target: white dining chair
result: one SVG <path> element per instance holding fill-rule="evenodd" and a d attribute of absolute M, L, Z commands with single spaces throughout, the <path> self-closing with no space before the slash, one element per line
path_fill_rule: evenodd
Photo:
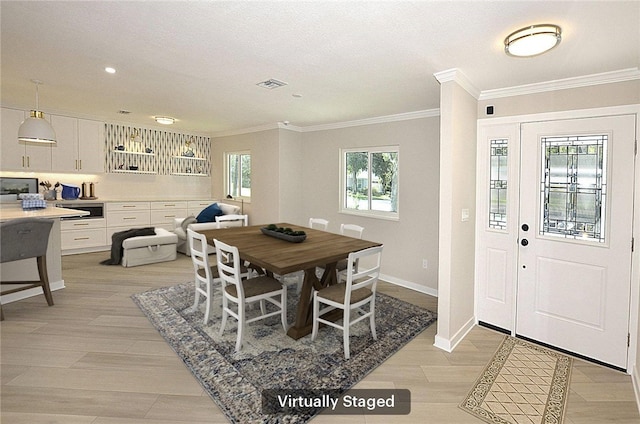
<path fill-rule="evenodd" d="M 222 282 L 223 308 L 222 320 L 220 330 L 220 336 L 224 331 L 229 314 L 238 321 L 237 338 L 235 348 L 236 353 L 241 350 L 243 337 L 246 324 L 277 315 L 281 315 L 281 322 L 285 332 L 288 330 L 287 319 L 287 288 L 274 278 L 264 275 L 249 278 L 245 280 L 241 280 L 241 261 L 238 249 L 235 247 L 214 239 L 216 249 L 217 265 L 219 274 Z M 251 318 L 246 318 L 246 309 L 248 305 L 256 302 L 260 302 L 260 314 Z M 278 310 L 270 312 L 266 312 L 265 301 L 275 306 Z M 236 304 L 236 310 L 232 309 L 231 304 Z"/>
<path fill-rule="evenodd" d="M 340 234 L 343 235 L 355 238 L 362 239 L 362 235 L 364 230 L 364 227 L 353 224 L 341 224 L 340 229 Z M 336 277 L 338 282 L 340 282 L 342 278 L 346 278 L 347 260 L 342 260 L 337 263 L 336 270 Z M 358 268 L 358 261 L 356 261 L 354 265 L 355 267 L 356 272 Z"/>
<path fill-rule="evenodd" d="M 369 318 L 370 324 L 370 329 L 373 339 L 377 339 L 375 324 L 375 303 L 376 289 L 379 276 L 382 250 L 383 246 L 377 246 L 349 254 L 346 280 L 345 284 L 334 284 L 313 293 L 313 316 L 312 341 L 316 340 L 320 323 L 337 328 L 343 331 L 344 359 L 350 359 L 349 337 L 351 326 L 364 319 Z M 321 318 L 323 315 L 335 309 L 343 309 L 342 324 Z M 366 258 L 366 268 L 356 271 L 354 266 L 356 261 Z M 369 305 L 368 311 L 364 309 L 367 304 Z"/>
<path fill-rule="evenodd" d="M 208 246 L 205 236 L 190 229 L 187 229 L 189 247 L 192 253 L 191 257 L 194 270 L 195 296 L 194 302 L 192 309 L 196 311 L 200 302 L 200 295 L 205 299 L 206 307 L 204 317 L 204 326 L 208 323 L 213 296 L 213 285 L 221 284 L 217 264 L 211 265 L 209 261 Z M 249 270 L 243 266 L 241 268 L 241 278 L 247 278 L 249 275 Z"/>
<path fill-rule="evenodd" d="M 311 218 L 310 217 L 308 226 L 313 229 L 317 229 L 321 230 L 326 231 L 328 227 L 329 221 L 324 219 L 318 218 Z"/>
<path fill-rule="evenodd" d="M 220 223 L 220 225 L 225 227 L 236 226 L 248 226 L 248 215 L 234 214 L 228 214 L 226 215 L 221 215 L 215 217 L 216 222 Z"/>

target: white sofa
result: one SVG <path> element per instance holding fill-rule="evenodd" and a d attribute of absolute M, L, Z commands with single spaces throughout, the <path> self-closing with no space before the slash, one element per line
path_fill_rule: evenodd
<path fill-rule="evenodd" d="M 186 229 L 189 228 L 196 232 L 219 228 L 217 227 L 217 222 L 211 222 L 199 223 L 193 222 L 189 223 L 185 226 L 183 224 L 186 218 L 174 218 L 174 227 L 173 232 L 178 236 L 177 251 L 191 257 L 190 249 L 187 238 Z M 225 215 L 234 214 L 240 214 L 241 210 L 239 206 L 232 205 L 219 202 L 216 202 Z M 213 246 L 209 246 L 209 254 L 215 253 L 215 249 Z"/>

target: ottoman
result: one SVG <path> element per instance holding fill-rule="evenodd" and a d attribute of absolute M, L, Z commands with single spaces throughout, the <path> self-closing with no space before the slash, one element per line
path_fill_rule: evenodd
<path fill-rule="evenodd" d="M 133 237 L 126 239 L 122 242 L 123 251 L 122 266 L 126 267 L 130 267 L 148 264 L 176 260 L 176 247 L 178 240 L 177 234 L 161 228 L 154 228 L 156 235 Z"/>

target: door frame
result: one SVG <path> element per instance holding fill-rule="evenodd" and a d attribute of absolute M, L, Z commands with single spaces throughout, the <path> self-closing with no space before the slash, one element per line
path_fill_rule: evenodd
<path fill-rule="evenodd" d="M 635 242 L 635 246 L 631 260 L 631 283 L 629 321 L 630 344 L 627 353 L 627 373 L 638 377 L 640 364 L 636 363 L 636 359 L 639 346 L 640 306 L 640 183 L 636 183 L 634 188 L 633 199 L 633 213 L 632 232 Z M 477 134 L 482 134 L 482 128 L 498 125 L 518 125 L 518 144 L 520 141 L 520 125 L 526 123 L 622 115 L 636 114 L 636 125 L 635 130 L 636 140 L 640 140 L 640 105 L 626 105 L 609 107 L 519 115 L 495 118 L 483 118 L 477 120 Z M 476 208 L 476 259 L 481 256 L 478 242 L 481 238 L 480 232 L 485 230 L 485 225 L 478 218 L 486 212 L 480 208 L 486 207 L 485 200 L 481 200 L 480 193 L 484 193 L 486 189 L 486 180 L 477 177 L 476 186 L 477 199 Z M 479 294 L 478 280 L 476 276 L 474 302 L 475 323 L 479 324 L 478 313 Z M 517 298 L 514 294 L 512 299 L 513 317 L 510 331 L 515 337 L 515 312 Z M 640 161 L 636 153 L 635 176 L 635 181 L 640 181 Z M 478 175 L 484 174 L 480 170 L 481 166 L 487 167 L 485 163 L 477 163 Z M 476 274 L 478 270 L 478 265 L 476 261 Z"/>

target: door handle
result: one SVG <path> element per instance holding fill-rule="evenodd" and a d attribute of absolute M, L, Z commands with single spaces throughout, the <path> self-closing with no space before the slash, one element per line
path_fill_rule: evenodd
<path fill-rule="evenodd" d="M 529 243 L 527 239 L 522 239 L 520 243 L 521 243 L 522 246 L 527 246 Z"/>

